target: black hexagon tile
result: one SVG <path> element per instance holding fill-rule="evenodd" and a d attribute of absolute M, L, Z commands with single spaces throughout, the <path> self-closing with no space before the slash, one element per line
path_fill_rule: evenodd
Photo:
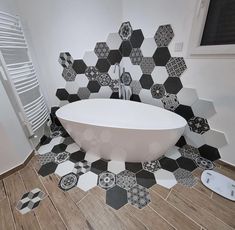
<path fill-rule="evenodd" d="M 155 40 L 158 47 L 163 47 L 168 46 L 174 36 L 174 33 L 172 28 L 171 25 L 167 24 L 168 25 L 163 25 L 159 26 L 159 27 L 154 37 Z"/>
<path fill-rule="evenodd" d="M 151 187 L 155 184 L 156 184 L 156 181 L 153 173 L 150 172 L 145 170 L 140 170 L 142 171 L 139 171 L 136 175 L 137 184 L 141 185 L 146 188 L 150 188 Z"/>
<path fill-rule="evenodd" d="M 214 161 L 220 159 L 220 155 L 218 149 L 208 145 L 204 145 L 198 148 L 199 151 L 201 156 L 209 160 Z"/>
<path fill-rule="evenodd" d="M 174 111 L 176 113 L 186 119 L 187 121 L 193 117 L 194 117 L 194 116 L 193 112 L 190 106 L 183 105 L 179 105 Z"/>
<path fill-rule="evenodd" d="M 69 95 L 66 89 L 62 88 L 58 89 L 57 88 L 56 94 L 57 98 L 62 101 L 65 100 L 67 100 Z"/>
<path fill-rule="evenodd" d="M 99 71 L 100 73 L 104 73 L 108 72 L 111 65 L 110 64 L 108 60 L 106 59 L 98 59 L 97 64 L 96 62 L 96 67 Z"/>
<path fill-rule="evenodd" d="M 127 204 L 127 191 L 124 189 L 118 186 L 115 186 L 106 191 L 106 204 L 117 210 L 119 209 L 126 204 Z"/>
<path fill-rule="evenodd" d="M 81 100 L 80 99 L 78 95 L 76 94 L 69 94 L 68 99 L 68 101 L 71 103 L 77 101 Z"/>
<path fill-rule="evenodd" d="M 107 171 L 108 163 L 107 161 L 100 159 L 96 161 L 91 164 L 91 171 L 97 174 L 99 174 L 105 171 Z"/>
<path fill-rule="evenodd" d="M 132 50 L 132 47 L 130 41 L 128 40 L 129 41 L 124 41 L 122 42 L 120 47 L 119 50 L 123 57 L 129 57 L 130 54 Z"/>
<path fill-rule="evenodd" d="M 111 65 L 114 65 L 116 63 L 120 63 L 122 58 L 122 56 L 119 50 L 110 50 L 109 54 L 107 58 L 107 59 Z"/>
<path fill-rule="evenodd" d="M 183 86 L 179 78 L 176 78 L 170 77 L 163 83 L 165 84 L 163 84 L 165 88 L 167 93 L 172 94 L 177 94 L 183 87 Z"/>
<path fill-rule="evenodd" d="M 175 160 L 165 157 L 161 157 L 163 158 L 159 159 L 160 164 L 162 168 L 168 171 L 173 172 L 179 168 L 179 167 Z"/>
<path fill-rule="evenodd" d="M 132 101 L 141 102 L 141 100 L 139 96 L 140 95 L 132 94 L 130 97 L 131 102 Z"/>
<path fill-rule="evenodd" d="M 64 152 L 67 146 L 65 144 L 61 143 L 59 144 L 54 146 L 51 151 L 54 153 L 58 154 L 59 153 Z"/>
<path fill-rule="evenodd" d="M 55 172 L 56 169 L 58 165 L 54 162 L 51 162 L 47 163 L 42 166 L 41 167 L 38 172 L 38 174 L 44 177 L 49 175 Z"/>
<path fill-rule="evenodd" d="M 71 157 L 68 159 L 74 163 L 76 163 L 84 159 L 86 154 L 85 152 L 81 151 L 77 151 L 73 153 L 69 156 Z"/>
<path fill-rule="evenodd" d="M 87 86 L 88 90 L 92 93 L 96 93 L 99 92 L 101 86 L 100 85 L 98 82 L 99 81 L 93 80 L 95 81 L 89 81 L 88 85 Z"/>
<path fill-rule="evenodd" d="M 171 56 L 169 51 L 167 47 L 159 47 L 161 48 L 157 48 L 153 56 L 153 60 L 154 60 L 156 66 L 165 66 L 169 60 Z"/>
<path fill-rule="evenodd" d="M 85 63 L 82 59 L 77 59 L 79 60 L 74 60 L 72 67 L 74 71 L 78 74 L 84 74 L 87 67 Z"/>
<path fill-rule="evenodd" d="M 140 163 L 129 162 L 125 162 L 125 166 L 126 170 L 136 173 L 139 171 L 143 169 L 142 166 L 142 164 Z"/>
<path fill-rule="evenodd" d="M 98 185 L 102 188 L 106 190 L 111 188 L 115 186 L 116 184 L 116 175 L 114 173 L 106 171 L 107 172 L 103 172 L 99 174 L 98 183 Z"/>
<path fill-rule="evenodd" d="M 140 79 L 140 83 L 142 87 L 142 88 L 146 89 L 150 89 L 154 83 L 154 82 L 151 75 L 147 74 L 143 74 Z"/>
<path fill-rule="evenodd" d="M 133 48 L 140 48 L 143 42 L 144 38 L 143 34 L 141 29 L 137 29 L 139 30 L 134 30 L 132 33 L 131 38 L 130 36 L 130 41 Z"/>
<path fill-rule="evenodd" d="M 197 168 L 197 167 L 193 160 L 192 160 L 188 158 L 183 157 L 179 157 L 176 161 L 180 168 L 187 170 L 191 172 L 195 169 Z"/>

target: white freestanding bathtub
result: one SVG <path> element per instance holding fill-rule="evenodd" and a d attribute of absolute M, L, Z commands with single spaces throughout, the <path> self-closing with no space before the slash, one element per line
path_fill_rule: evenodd
<path fill-rule="evenodd" d="M 85 150 L 93 153 L 104 159 L 121 161 L 136 162 L 141 162 L 154 160 L 158 158 L 166 152 L 166 151 L 175 144 L 183 133 L 186 125 L 186 120 L 180 116 L 174 113 L 158 107 L 142 103 L 125 100 L 113 99 L 88 99 L 71 103 L 64 106 L 59 109 L 56 114 L 64 127 L 77 144 Z"/>

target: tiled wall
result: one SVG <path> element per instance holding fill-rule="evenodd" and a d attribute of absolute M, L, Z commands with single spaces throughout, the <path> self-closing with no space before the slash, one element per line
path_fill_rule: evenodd
<path fill-rule="evenodd" d="M 177 144 L 181 146 L 186 143 L 199 149 L 202 156 L 211 160 L 215 160 L 220 158 L 219 149 L 227 144 L 225 136 L 222 132 L 214 131 L 210 126 L 208 121 L 216 112 L 212 102 L 199 99 L 195 89 L 189 88 L 184 88 L 180 78 L 187 71 L 187 67 L 183 57 L 171 57 L 168 47 L 169 44 L 174 37 L 174 33 L 171 25 L 162 25 L 157 28 L 154 38 L 145 38 L 141 29 L 133 29 L 130 22 L 124 22 L 117 33 L 110 33 L 106 42 L 97 42 L 94 51 L 85 52 L 83 59 L 74 60 L 68 51 L 60 54 L 59 61 L 63 68 L 62 76 L 66 82 L 65 88 L 58 89 L 56 95 L 60 101 L 60 106 L 72 102 L 82 99 L 93 98 L 118 98 L 118 75 L 114 71 L 114 64 L 119 62 L 121 67 L 125 67 L 125 74 L 122 74 L 121 80 L 126 86 L 130 86 L 132 90 L 131 100 L 137 101 L 154 105 L 170 110 L 184 117 L 188 123 L 184 135 Z"/>

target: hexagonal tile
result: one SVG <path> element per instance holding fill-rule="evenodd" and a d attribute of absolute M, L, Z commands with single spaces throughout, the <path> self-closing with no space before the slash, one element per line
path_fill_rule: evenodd
<path fill-rule="evenodd" d="M 178 92 L 177 96 L 180 103 L 181 104 L 189 106 L 191 106 L 198 98 L 196 90 L 191 88 L 183 88 Z"/>
<path fill-rule="evenodd" d="M 68 100 L 70 103 L 80 100 L 80 99 L 77 94 L 69 94 L 68 99 Z"/>
<path fill-rule="evenodd" d="M 143 74 L 140 79 L 140 83 L 142 87 L 142 88 L 146 89 L 150 89 L 154 83 L 154 82 L 151 75 L 145 74 Z"/>
<path fill-rule="evenodd" d="M 170 24 L 166 24 L 168 25 L 163 25 L 159 26 L 159 27 L 155 34 L 154 38 L 158 47 L 163 47 L 168 46 L 174 36 L 174 33 Z"/>
<path fill-rule="evenodd" d="M 56 97 L 60 100 L 67 100 L 69 95 L 67 91 L 65 90 L 67 89 L 62 88 L 58 88 L 60 89 L 57 89 L 56 93 Z"/>
<path fill-rule="evenodd" d="M 107 58 L 107 59 L 111 65 L 114 65 L 116 63 L 120 63 L 122 58 L 122 56 L 119 50 L 110 50 L 109 54 Z"/>
<path fill-rule="evenodd" d="M 93 152 L 88 151 L 88 153 L 87 151 L 84 159 L 88 161 L 88 162 L 92 162 L 91 163 L 96 161 L 100 159 L 100 157 L 96 156 L 98 155 L 93 153 Z M 104 169 L 103 171 L 105 171 Z"/>
<path fill-rule="evenodd" d="M 155 161 L 151 161 L 142 163 L 143 167 L 143 169 L 150 172 L 154 172 L 160 169 L 161 168 L 160 164 L 158 160 L 153 160 Z"/>
<path fill-rule="evenodd" d="M 73 59 L 69 52 L 63 52 L 61 53 L 60 54 L 59 59 L 59 63 L 63 66 L 61 67 L 67 68 L 71 65 L 73 64 Z"/>
<path fill-rule="evenodd" d="M 77 91 L 80 86 L 81 87 L 86 87 L 89 81 L 89 80 L 85 74 L 78 74 L 76 77 L 74 84 L 73 82 L 74 86 L 74 89 L 76 89 L 71 92 L 72 93 L 78 92 Z M 69 83 L 66 84 L 66 89 L 69 90 L 68 87 L 67 86 Z M 71 93 L 69 91 L 67 92 Z"/>
<path fill-rule="evenodd" d="M 95 66 L 97 62 L 98 58 L 96 54 L 92 51 L 87 51 L 89 52 L 85 52 L 83 59 L 84 63 L 88 66 Z"/>
<path fill-rule="evenodd" d="M 188 158 L 182 157 L 181 157 L 176 160 L 179 166 L 179 167 L 192 172 L 193 170 L 197 168 L 197 167 L 194 162 L 194 161 Z"/>
<path fill-rule="evenodd" d="M 109 49 L 108 45 L 104 42 L 97 42 L 94 50 L 95 54 L 99 57 L 97 58 L 107 58 L 109 53 Z"/>
<path fill-rule="evenodd" d="M 97 174 L 99 174 L 104 171 L 107 171 L 108 163 L 108 162 L 102 159 L 100 159 L 94 162 L 92 162 L 91 167 L 91 171 Z"/>
<path fill-rule="evenodd" d="M 132 80 L 131 76 L 129 72 L 123 72 L 120 78 L 121 81 L 124 85 L 129 86 L 130 85 Z"/>
<path fill-rule="evenodd" d="M 170 77 L 180 77 L 182 74 L 187 68 L 187 67 L 183 58 L 181 57 L 171 57 L 169 61 L 167 62 L 166 67 L 168 73 Z"/>
<path fill-rule="evenodd" d="M 110 96 L 111 96 L 113 92 L 111 88 L 110 87 L 102 86 L 101 87 L 98 93 L 92 93 L 90 96 L 90 98 L 110 98 Z"/>
<path fill-rule="evenodd" d="M 98 80 L 97 79 L 100 73 L 98 69 L 97 68 L 93 66 L 91 66 L 87 67 L 87 69 L 85 70 L 85 74 L 90 81 L 94 80 Z"/>
<path fill-rule="evenodd" d="M 214 161 L 220 159 L 220 155 L 218 149 L 215 148 L 211 146 L 207 145 L 204 145 L 198 148 L 199 151 L 201 156 L 209 160 Z"/>
<path fill-rule="evenodd" d="M 72 143 L 66 146 L 66 147 L 65 151 L 71 153 L 72 153 L 76 152 L 80 150 L 80 148 L 75 142 L 73 143 Z"/>
<path fill-rule="evenodd" d="M 141 69 L 144 74 L 151 74 L 155 66 L 153 58 L 149 57 L 143 57 L 141 62 L 140 65 Z"/>
<path fill-rule="evenodd" d="M 179 105 L 174 111 L 176 113 L 181 116 L 188 121 L 190 119 L 193 117 L 194 117 L 193 111 L 192 110 L 190 106 L 183 105 Z"/>
<path fill-rule="evenodd" d="M 78 93 L 77 93 L 80 99 L 88 99 L 90 95 L 90 92 L 88 88 L 86 87 L 82 87 L 78 89 Z"/>
<path fill-rule="evenodd" d="M 86 154 L 85 152 L 81 151 L 75 151 L 77 152 L 73 152 L 70 156 L 69 160 L 74 163 L 76 163 L 84 159 Z"/>
<path fill-rule="evenodd" d="M 171 159 L 167 157 L 161 157 L 163 158 L 159 159 L 160 164 L 162 168 L 167 170 L 168 171 L 173 172 L 179 168 L 178 163 L 177 165 L 176 160 Z"/>
<path fill-rule="evenodd" d="M 192 117 L 192 118 L 188 120 L 188 123 L 190 130 L 196 133 L 202 134 L 206 132 L 210 129 L 209 125 L 206 119 L 199 117 Z"/>
<path fill-rule="evenodd" d="M 154 38 L 145 38 L 141 46 L 141 49 L 143 56 L 148 57 L 152 57 L 154 53 L 157 48 Z"/>
<path fill-rule="evenodd" d="M 59 153 L 64 152 L 67 146 L 65 144 L 61 143 L 59 144 L 54 146 L 51 151 L 54 153 L 58 154 Z"/>
<path fill-rule="evenodd" d="M 75 163 L 73 170 L 73 174 L 74 173 L 78 176 L 80 176 L 90 171 L 91 167 L 91 163 L 85 160 L 81 160 L 81 161 Z"/>
<path fill-rule="evenodd" d="M 131 36 L 133 31 L 130 22 L 123 22 L 121 25 L 120 30 L 119 28 L 119 33 L 120 37 L 124 40 L 130 39 Z"/>
<path fill-rule="evenodd" d="M 64 68 L 62 73 L 62 77 L 66 80 L 64 81 L 74 81 L 76 77 L 76 73 L 72 67 L 70 65 L 68 68 Z"/>
<path fill-rule="evenodd" d="M 154 171 L 155 180 L 156 178 L 156 183 L 164 187 L 169 189 L 173 187 L 173 186 L 177 184 L 176 178 L 175 177 L 173 173 L 163 169 L 161 169 L 159 170 L 155 172 Z"/>
<path fill-rule="evenodd" d="M 224 133 L 214 130 L 210 130 L 203 134 L 203 138 L 204 137 L 206 144 L 207 144 L 217 148 L 220 148 L 228 144 L 228 142 L 227 141 Z"/>
<path fill-rule="evenodd" d="M 129 57 L 130 54 L 132 50 L 132 48 L 131 44 L 129 40 L 125 41 L 122 42 L 120 47 L 119 50 L 123 57 Z"/>
<path fill-rule="evenodd" d="M 164 85 L 160 84 L 154 84 L 151 88 L 151 93 L 153 98 L 160 99 L 165 95 L 165 90 Z"/>
<path fill-rule="evenodd" d="M 171 148 L 165 153 L 165 157 L 175 160 L 179 158 L 180 156 L 181 158 L 181 153 L 180 153 L 178 148 L 177 147 L 173 147 Z"/>
<path fill-rule="evenodd" d="M 211 117 L 216 114 L 215 108 L 212 102 L 211 101 L 207 101 L 200 99 L 196 100 L 192 105 L 192 109 L 196 117 L 197 116 L 202 117 L 207 119 Z"/>
<path fill-rule="evenodd" d="M 132 80 L 130 86 L 133 94 L 139 95 L 140 92 L 142 88 L 140 82 L 136 80 Z"/>
<path fill-rule="evenodd" d="M 110 68 L 110 64 L 108 60 L 106 59 L 98 59 L 97 64 L 96 62 L 96 67 L 99 71 L 100 73 L 104 73 L 108 72 L 109 68 Z"/>
<path fill-rule="evenodd" d="M 184 169 L 180 168 L 173 172 L 173 173 L 178 183 L 179 183 L 185 186 L 190 187 L 194 186 L 197 182 L 196 178 L 192 175 L 192 173 Z"/>
<path fill-rule="evenodd" d="M 137 29 L 139 30 L 134 30 L 132 33 L 131 38 L 130 36 L 130 41 L 133 48 L 140 48 L 142 43 L 144 39 L 144 37 L 141 29 Z"/>
<path fill-rule="evenodd" d="M 120 173 L 120 172 L 125 170 L 125 162 L 121 161 L 114 161 L 112 160 L 108 162 L 108 171 L 109 171 L 116 174 Z"/>
<path fill-rule="evenodd" d="M 51 174 L 55 172 L 58 165 L 54 162 L 50 162 L 48 163 L 47 163 L 41 166 L 41 167 L 38 172 L 38 174 L 44 177 Z"/>
<path fill-rule="evenodd" d="M 134 186 L 136 183 L 136 178 L 134 173 L 127 170 L 125 170 L 123 171 L 118 174 L 117 173 L 116 180 L 116 184 L 120 187 L 127 190 Z"/>
<path fill-rule="evenodd" d="M 179 151 L 182 155 L 182 156 L 195 160 L 198 156 L 199 158 L 199 150 L 196 148 L 190 145 L 187 144 L 185 145 L 179 149 Z"/>
<path fill-rule="evenodd" d="M 154 81 L 155 82 L 159 84 L 163 84 L 167 79 L 169 76 L 167 72 L 165 67 L 159 66 L 155 66 L 154 70 L 153 70 L 152 74 L 151 74 Z"/>
<path fill-rule="evenodd" d="M 117 210 L 119 209 L 127 203 L 127 191 L 124 189 L 118 186 L 114 186 L 114 187 L 108 190 L 107 189 L 106 196 L 106 204 Z"/>
<path fill-rule="evenodd" d="M 107 38 L 106 43 L 108 46 L 110 50 L 120 49 L 119 48 L 122 42 L 122 40 L 119 34 L 117 33 L 110 33 Z"/>
<path fill-rule="evenodd" d="M 110 84 L 111 80 L 111 79 L 108 73 L 101 73 L 98 77 L 97 79 L 100 85 L 103 86 L 108 86 Z"/>
<path fill-rule="evenodd" d="M 197 166 L 205 170 L 206 169 L 211 170 L 215 167 L 212 161 L 209 160 L 205 158 L 201 157 L 197 157 L 196 159 L 195 157 L 195 162 Z"/>
<path fill-rule="evenodd" d="M 127 191 L 127 195 L 128 201 L 130 204 L 140 209 L 144 208 L 150 201 L 150 195 L 148 190 L 144 187 L 141 187 L 143 186 L 137 184 L 129 190 Z"/>
<path fill-rule="evenodd" d="M 90 171 L 80 176 L 78 181 L 77 186 L 78 187 L 84 191 L 87 191 L 91 189 L 97 185 L 98 175 L 97 175 L 94 173 Z"/>
<path fill-rule="evenodd" d="M 40 154 L 44 154 L 50 152 L 51 152 L 51 151 L 55 145 L 59 145 L 58 144 L 63 142 L 64 138 L 60 136 L 58 137 L 56 137 L 51 140 L 50 143 L 40 146 L 39 150 L 38 148 L 38 153 Z"/>
<path fill-rule="evenodd" d="M 140 95 L 133 94 L 130 96 L 130 100 L 133 101 L 141 102 L 141 100 L 139 96 Z"/>
<path fill-rule="evenodd" d="M 154 60 L 156 66 L 166 66 L 167 63 L 171 57 L 170 53 L 167 47 L 159 47 L 161 48 L 157 48 L 153 56 L 153 60 Z"/>
<path fill-rule="evenodd" d="M 138 48 L 133 48 L 130 54 L 130 58 L 133 65 L 139 65 L 141 63 L 143 56 L 141 50 Z"/>
<path fill-rule="evenodd" d="M 67 174 L 62 177 L 61 178 L 59 184 L 59 186 L 62 190 L 67 191 L 71 189 L 77 185 L 78 179 L 77 175 L 73 173 L 68 173 L 70 174 Z"/>
<path fill-rule="evenodd" d="M 179 106 L 179 103 L 176 95 L 174 94 L 167 94 L 165 95 L 161 98 L 161 99 L 165 109 L 173 111 Z"/>
<path fill-rule="evenodd" d="M 181 136 L 175 145 L 175 146 L 180 147 L 182 147 L 187 144 L 185 139 L 184 136 Z"/>
<path fill-rule="evenodd" d="M 165 82 L 164 84 L 163 84 L 165 88 L 167 93 L 173 94 L 177 94 L 182 88 L 183 86 L 179 78 L 177 78 L 169 77 Z"/>
<path fill-rule="evenodd" d="M 77 59 L 79 60 L 74 60 L 72 67 L 73 69 L 76 73 L 77 74 L 84 74 L 87 67 L 87 66 L 83 60 L 81 59 Z"/>
<path fill-rule="evenodd" d="M 100 85 L 98 82 L 99 81 L 93 80 L 95 81 L 89 81 L 88 86 L 87 85 L 88 90 L 92 93 L 96 93 L 99 92 L 101 86 Z"/>
<path fill-rule="evenodd" d="M 187 125 L 184 132 L 185 139 L 187 143 L 187 144 L 191 145 L 197 148 L 205 144 L 205 141 L 203 135 L 200 134 L 195 132 L 191 131 L 188 125 Z"/>
<path fill-rule="evenodd" d="M 116 184 L 116 178 L 115 174 L 114 174 L 110 172 L 106 171 L 107 172 L 101 172 L 103 173 L 99 174 L 98 183 L 98 185 L 102 188 L 106 190 L 111 188 L 115 186 Z"/>
<path fill-rule="evenodd" d="M 55 163 L 59 164 L 64 162 L 68 160 L 70 156 L 70 153 L 66 152 L 62 152 L 58 153 L 55 157 Z"/>
<path fill-rule="evenodd" d="M 145 170 L 140 170 L 142 171 L 139 171 L 136 175 L 137 184 L 141 185 L 146 188 L 150 188 L 151 187 L 155 184 L 156 184 L 156 181 L 153 173 L 150 172 Z"/>
<path fill-rule="evenodd" d="M 109 86 L 112 90 L 114 92 L 118 92 L 119 90 L 119 82 L 116 78 L 115 80 L 112 79 L 109 85 Z"/>
<path fill-rule="evenodd" d="M 72 172 L 74 167 L 74 163 L 70 161 L 66 161 L 62 163 L 58 165 L 58 166 L 55 171 L 55 175 L 56 174 L 61 177 L 67 174 Z"/>
<path fill-rule="evenodd" d="M 140 163 L 129 162 L 125 162 L 125 166 L 126 170 L 136 173 L 139 171 L 143 169 L 142 166 L 142 164 Z"/>
<path fill-rule="evenodd" d="M 50 162 L 54 162 L 55 160 L 55 156 L 56 154 L 52 152 L 49 152 L 42 155 L 39 155 L 39 161 L 40 165 L 42 165 L 46 164 Z"/>

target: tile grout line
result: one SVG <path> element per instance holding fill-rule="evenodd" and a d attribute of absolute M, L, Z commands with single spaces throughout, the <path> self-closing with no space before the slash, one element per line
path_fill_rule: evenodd
<path fill-rule="evenodd" d="M 11 207 L 9 198 L 7 192 L 6 186 L 4 182 L 4 180 L 2 180 L 5 191 L 6 196 L 10 210 L 13 221 L 14 226 L 15 230 L 16 230 L 16 223 L 13 213 L 12 207 Z"/>

